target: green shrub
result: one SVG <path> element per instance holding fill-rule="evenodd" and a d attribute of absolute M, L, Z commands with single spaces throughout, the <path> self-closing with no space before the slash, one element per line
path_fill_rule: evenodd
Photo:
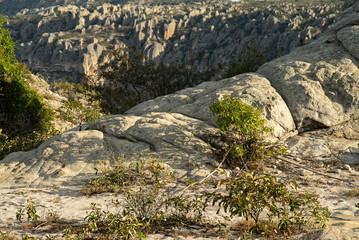
<path fill-rule="evenodd" d="M 35 221 L 39 219 L 40 217 L 37 213 L 36 205 L 32 198 L 31 197 L 27 199 L 27 204 L 25 208 L 21 209 L 16 213 L 16 217 L 19 222 L 22 222 L 23 216 L 25 215 L 25 211 L 26 212 L 28 220 L 29 221 Z"/>
<path fill-rule="evenodd" d="M 96 206 L 96 204 L 92 203 L 92 211 L 89 212 L 85 218 L 87 221 L 87 225 L 83 227 L 79 230 L 73 231 L 69 229 L 65 230 L 64 238 L 67 239 L 145 239 L 146 233 L 148 229 L 148 223 L 139 221 L 138 219 L 130 215 L 125 212 L 121 213 L 113 213 L 106 211 L 100 211 Z"/>
<path fill-rule="evenodd" d="M 217 213 L 223 208 L 225 212 L 229 212 L 231 217 L 236 216 L 244 217 L 246 220 L 253 219 L 256 225 L 251 229 L 257 232 L 269 232 L 271 226 L 275 223 L 276 229 L 282 231 L 288 231 L 295 227 L 301 229 L 305 226 L 312 227 L 326 227 L 329 215 L 327 208 L 321 206 L 318 202 L 317 198 L 307 193 L 303 194 L 294 194 L 285 187 L 289 184 L 284 183 L 272 176 L 265 174 L 257 174 L 252 173 L 241 177 L 222 180 L 219 185 L 225 184 L 226 194 L 215 192 L 207 194 L 206 201 L 213 200 L 213 205 L 218 202 L 219 206 Z M 267 221 L 265 222 L 261 215 L 266 211 Z M 294 181 L 291 185 L 297 190 L 297 186 Z"/>
<path fill-rule="evenodd" d="M 123 157 L 119 157 L 116 159 L 112 158 L 110 162 L 100 161 L 99 167 L 95 167 L 96 175 L 100 175 L 95 179 L 88 182 L 81 192 L 88 195 L 105 192 L 113 192 L 126 191 L 128 187 L 136 184 L 143 185 L 151 185 L 156 183 L 157 185 L 164 186 L 170 182 L 173 177 L 171 172 L 165 169 L 165 166 L 161 160 L 152 157 L 142 158 L 137 162 L 125 163 Z"/>
<path fill-rule="evenodd" d="M 116 214 L 106 211 L 101 211 L 94 206 L 92 211 L 87 215 L 86 219 L 88 223 L 81 231 L 75 232 L 71 232 L 70 235 L 77 234 L 89 236 L 99 233 L 107 236 L 115 234 L 118 239 L 127 239 L 129 236 L 141 238 L 145 236 L 149 231 L 167 226 L 174 226 L 194 224 L 201 224 L 201 222 L 206 204 L 202 199 L 189 196 L 184 196 L 182 192 L 171 192 L 171 189 L 166 187 L 172 182 L 177 183 L 172 174 L 161 161 L 152 157 L 148 157 L 129 164 L 125 163 L 121 157 L 116 160 L 112 160 L 111 164 L 103 163 L 100 168 L 96 168 L 96 172 L 101 174 L 98 178 L 89 182 L 81 192 L 88 194 L 100 193 L 106 191 L 116 192 L 121 191 L 124 193 L 125 200 L 123 204 L 117 200 L 113 201 L 116 208 L 123 208 L 122 212 Z"/>
<path fill-rule="evenodd" d="M 79 125 L 79 129 L 81 132 L 83 123 L 93 122 L 93 123 L 100 119 L 106 115 L 100 106 L 101 102 L 101 95 L 96 88 L 91 86 L 79 84 L 74 84 L 66 82 L 64 83 L 55 83 L 54 85 L 55 89 L 67 98 L 63 103 L 63 106 L 57 110 L 61 119 L 68 121 L 74 124 Z"/>
<path fill-rule="evenodd" d="M 14 44 L 8 31 L 3 29 L 2 26 L 5 19 L 0 17 L 0 127 L 2 130 L 2 134 L 1 138 L 6 140 L 0 142 L 0 160 L 9 153 L 16 151 L 24 151 L 29 150 L 37 146 L 46 139 L 56 133 L 52 123 L 54 116 L 53 111 L 45 107 L 43 100 L 34 90 L 32 90 L 26 80 L 30 78 L 26 66 L 18 63 L 15 57 Z"/>
<path fill-rule="evenodd" d="M 272 128 L 265 126 L 266 119 L 261 118 L 261 111 L 252 106 L 245 104 L 240 99 L 233 99 L 226 95 L 220 101 L 215 100 L 211 106 L 210 109 L 216 119 L 216 122 L 220 130 L 226 132 L 231 139 L 230 146 L 226 149 L 219 150 L 219 154 L 222 156 L 229 150 L 229 154 L 226 160 L 226 164 L 230 167 L 234 168 L 240 166 L 247 168 L 255 168 L 265 156 L 271 156 L 278 153 L 284 153 L 286 149 L 280 146 L 276 147 L 270 147 L 269 142 L 265 140 L 264 135 L 271 132 Z"/>

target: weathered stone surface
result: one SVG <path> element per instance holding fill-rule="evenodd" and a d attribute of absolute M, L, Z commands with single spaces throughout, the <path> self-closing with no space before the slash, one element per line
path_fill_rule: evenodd
<path fill-rule="evenodd" d="M 133 114 L 140 115 L 149 112 L 163 112 L 180 113 L 186 116 L 192 117 L 213 124 L 213 116 L 209 109 L 214 100 L 219 100 L 225 95 L 235 98 L 241 99 L 244 103 L 252 105 L 262 110 L 263 117 L 267 118 L 270 126 L 274 127 L 274 137 L 280 138 L 284 137 L 287 133 L 296 130 L 291 115 L 282 99 L 271 86 L 268 80 L 258 74 L 252 73 L 250 74 L 243 74 L 227 79 L 215 82 L 205 82 L 193 88 L 188 88 L 177 92 L 173 94 L 168 95 L 151 100 L 138 105 L 126 112 L 126 114 Z"/>
<path fill-rule="evenodd" d="M 104 137 L 102 132 L 96 131 L 84 131 L 80 132 L 67 132 L 61 135 L 51 138 L 36 149 L 28 152 L 18 152 L 10 154 L 0 162 L 0 170 L 1 174 L 0 183 L 1 187 L 29 186 L 54 186 L 60 183 L 66 182 L 66 184 L 79 184 L 79 180 L 94 172 L 94 168 L 99 160 L 104 159 L 108 159 L 110 155 L 103 142 Z"/>
<path fill-rule="evenodd" d="M 345 164 L 352 166 L 356 166 L 355 167 L 359 165 L 359 148 L 349 148 L 341 157 L 341 161 Z"/>
<path fill-rule="evenodd" d="M 288 106 L 298 129 L 304 130 L 320 128 L 332 126 L 348 120 L 357 114 L 359 101 L 359 87 L 358 83 L 359 79 L 358 60 L 353 57 L 350 53 L 337 42 L 331 42 L 335 37 L 334 33 L 330 33 L 311 44 L 305 46 L 294 51 L 288 55 L 282 57 L 263 65 L 258 72 L 267 78 L 282 97 Z"/>
<path fill-rule="evenodd" d="M 218 165 L 213 156 L 213 146 L 220 145 L 221 134 L 218 129 L 201 121 L 178 114 L 160 113 L 151 113 L 141 116 L 116 116 L 103 120 L 96 124 L 91 126 L 85 131 L 70 131 L 52 138 L 44 143 L 37 149 L 27 152 L 12 153 L 0 162 L 0 187 L 29 186 L 51 186 L 66 182 L 66 184 L 78 184 L 81 179 L 88 178 L 95 172 L 94 168 L 100 160 L 105 161 L 110 159 L 112 152 L 117 156 L 123 156 L 128 160 L 135 160 L 142 156 L 150 154 L 164 159 L 166 163 L 175 169 L 187 169 L 190 176 L 194 168 L 201 166 L 202 170 L 208 174 L 210 170 L 205 167 Z"/>
<path fill-rule="evenodd" d="M 286 141 L 290 150 L 298 152 L 298 155 L 301 156 L 308 158 L 317 158 L 315 159 L 329 157 L 331 154 L 328 144 L 325 139 L 324 139 L 320 137 L 312 137 L 294 136 Z"/>
<path fill-rule="evenodd" d="M 337 31 L 346 27 L 349 27 L 353 25 L 357 25 L 359 20 L 358 12 L 359 8 L 359 3 L 355 0 L 353 1 L 348 1 L 350 7 L 346 8 L 343 12 L 343 14 L 339 15 L 332 27 L 334 31 Z"/>
<path fill-rule="evenodd" d="M 359 51 L 358 47 L 359 41 L 359 26 L 353 26 L 345 28 L 337 32 L 337 36 L 338 40 L 342 43 L 346 50 L 352 54 L 355 58 L 359 59 Z"/>
<path fill-rule="evenodd" d="M 355 116 L 354 115 L 354 119 L 346 122 L 344 122 L 341 124 L 333 126 L 330 128 L 326 130 L 329 135 L 339 138 L 351 140 L 359 140 L 359 128 L 358 130 L 359 123 L 359 119 Z"/>

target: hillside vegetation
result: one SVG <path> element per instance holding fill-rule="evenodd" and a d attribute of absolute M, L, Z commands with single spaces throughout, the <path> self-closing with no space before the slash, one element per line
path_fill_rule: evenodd
<path fill-rule="evenodd" d="M 0 140 L 0 160 L 8 153 L 16 151 L 22 151 L 31 149 L 35 147 L 49 136 L 53 130 L 51 122 L 53 118 L 53 114 L 51 110 L 45 107 L 41 97 L 34 90 L 30 89 L 27 79 L 29 79 L 29 73 L 25 65 L 19 64 L 15 57 L 14 44 L 10 36 L 8 31 L 2 28 L 5 18 L 0 18 Z"/>

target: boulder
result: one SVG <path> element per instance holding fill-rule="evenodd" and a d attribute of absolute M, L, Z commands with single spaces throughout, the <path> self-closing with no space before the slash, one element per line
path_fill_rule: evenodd
<path fill-rule="evenodd" d="M 341 160 L 343 164 L 343 165 L 347 165 L 357 167 L 359 164 L 359 148 L 350 147 L 341 157 Z"/>
<path fill-rule="evenodd" d="M 296 49 L 292 53 L 265 64 L 257 71 L 267 78 L 284 100 L 292 114 L 295 124 L 300 131 L 329 127 L 349 120 L 356 116 L 358 111 L 359 97 L 359 77 L 358 60 L 352 56 L 353 55 L 336 40 L 336 34 L 331 32 L 316 41 L 301 48 Z"/>
<path fill-rule="evenodd" d="M 0 161 L 0 186 L 5 187 L 34 187 L 55 186 L 59 184 L 78 184 L 83 180 L 93 177 L 98 162 L 110 160 L 112 154 L 116 156 L 124 156 L 126 160 L 137 160 L 142 156 L 152 155 L 162 159 L 181 174 L 186 173 L 196 175 L 196 170 L 200 165 L 202 173 L 208 174 L 218 163 L 213 157 L 213 146 L 220 145 L 221 134 L 218 129 L 199 120 L 174 113 L 151 113 L 141 116 L 114 116 L 89 126 L 85 131 L 69 131 L 50 139 L 33 151 L 12 153 Z"/>
<path fill-rule="evenodd" d="M 295 155 L 298 155 L 303 158 L 322 159 L 320 160 L 325 159 L 330 157 L 331 153 L 330 149 L 326 140 L 319 136 L 316 137 L 312 136 L 311 137 L 305 136 L 294 136 L 286 141 L 287 144 L 289 149 L 293 152 L 297 153 L 299 153 Z"/>
<path fill-rule="evenodd" d="M 283 138 L 287 134 L 295 130 L 295 126 L 291 114 L 288 109 L 282 98 L 270 84 L 268 80 L 259 74 L 253 73 L 238 75 L 234 77 L 215 82 L 205 82 L 193 88 L 189 88 L 181 90 L 175 93 L 144 102 L 127 111 L 126 114 L 130 114 L 141 115 L 150 112 L 159 112 L 180 113 L 186 116 L 201 120 L 205 122 L 213 125 L 213 116 L 209 109 L 214 100 L 219 100 L 226 94 L 232 97 L 241 99 L 244 103 L 252 105 L 262 110 L 262 116 L 268 120 L 268 124 L 274 128 L 273 136 L 276 138 Z"/>
<path fill-rule="evenodd" d="M 358 47 L 359 43 L 359 26 L 352 26 L 344 28 L 337 32 L 337 36 L 338 40 L 342 43 L 344 48 L 349 52 L 356 58 L 359 59 L 359 51 Z"/>

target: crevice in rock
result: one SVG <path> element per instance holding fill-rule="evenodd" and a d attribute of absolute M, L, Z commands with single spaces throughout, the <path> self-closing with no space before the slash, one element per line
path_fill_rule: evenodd
<path fill-rule="evenodd" d="M 154 151 L 156 152 L 157 150 L 154 144 L 146 140 L 147 139 L 140 138 L 136 136 L 130 135 L 130 136 L 138 142 L 141 142 L 146 144 L 150 146 L 148 147 L 152 150 L 150 151 Z M 131 141 L 130 138 L 128 138 L 124 136 L 123 138 L 129 141 Z M 132 142 L 134 142 L 133 140 Z"/>
<path fill-rule="evenodd" d="M 302 120 L 301 125 L 298 130 L 300 132 L 298 133 L 303 133 L 312 131 L 324 129 L 328 129 L 330 127 L 320 122 L 308 117 L 306 117 Z"/>
<path fill-rule="evenodd" d="M 167 140 L 163 139 L 162 140 L 162 141 L 169 144 L 170 145 L 182 150 L 183 151 L 188 154 L 190 154 L 190 152 L 187 152 L 189 151 L 185 149 L 177 145 L 176 145 L 173 143 Z"/>
<path fill-rule="evenodd" d="M 216 135 L 212 134 L 208 133 L 209 134 L 197 134 L 193 133 L 194 136 L 200 139 L 204 142 L 209 144 L 212 148 L 217 149 L 222 149 L 226 147 L 228 142 L 230 141 L 228 136 L 227 135 L 223 133 L 215 134 Z"/>
<path fill-rule="evenodd" d="M 131 135 L 132 139 L 129 137 L 123 136 L 119 136 L 121 137 L 111 134 L 109 134 L 105 132 L 103 132 L 103 134 L 109 137 L 115 138 L 121 140 L 127 140 L 127 141 L 135 143 L 140 142 L 144 143 L 150 147 L 148 148 L 152 151 L 156 151 L 156 150 L 155 146 L 151 143 L 145 140 Z M 108 149 L 112 149 L 111 145 L 104 137 L 104 147 Z M 134 141 L 135 140 L 137 141 Z"/>

